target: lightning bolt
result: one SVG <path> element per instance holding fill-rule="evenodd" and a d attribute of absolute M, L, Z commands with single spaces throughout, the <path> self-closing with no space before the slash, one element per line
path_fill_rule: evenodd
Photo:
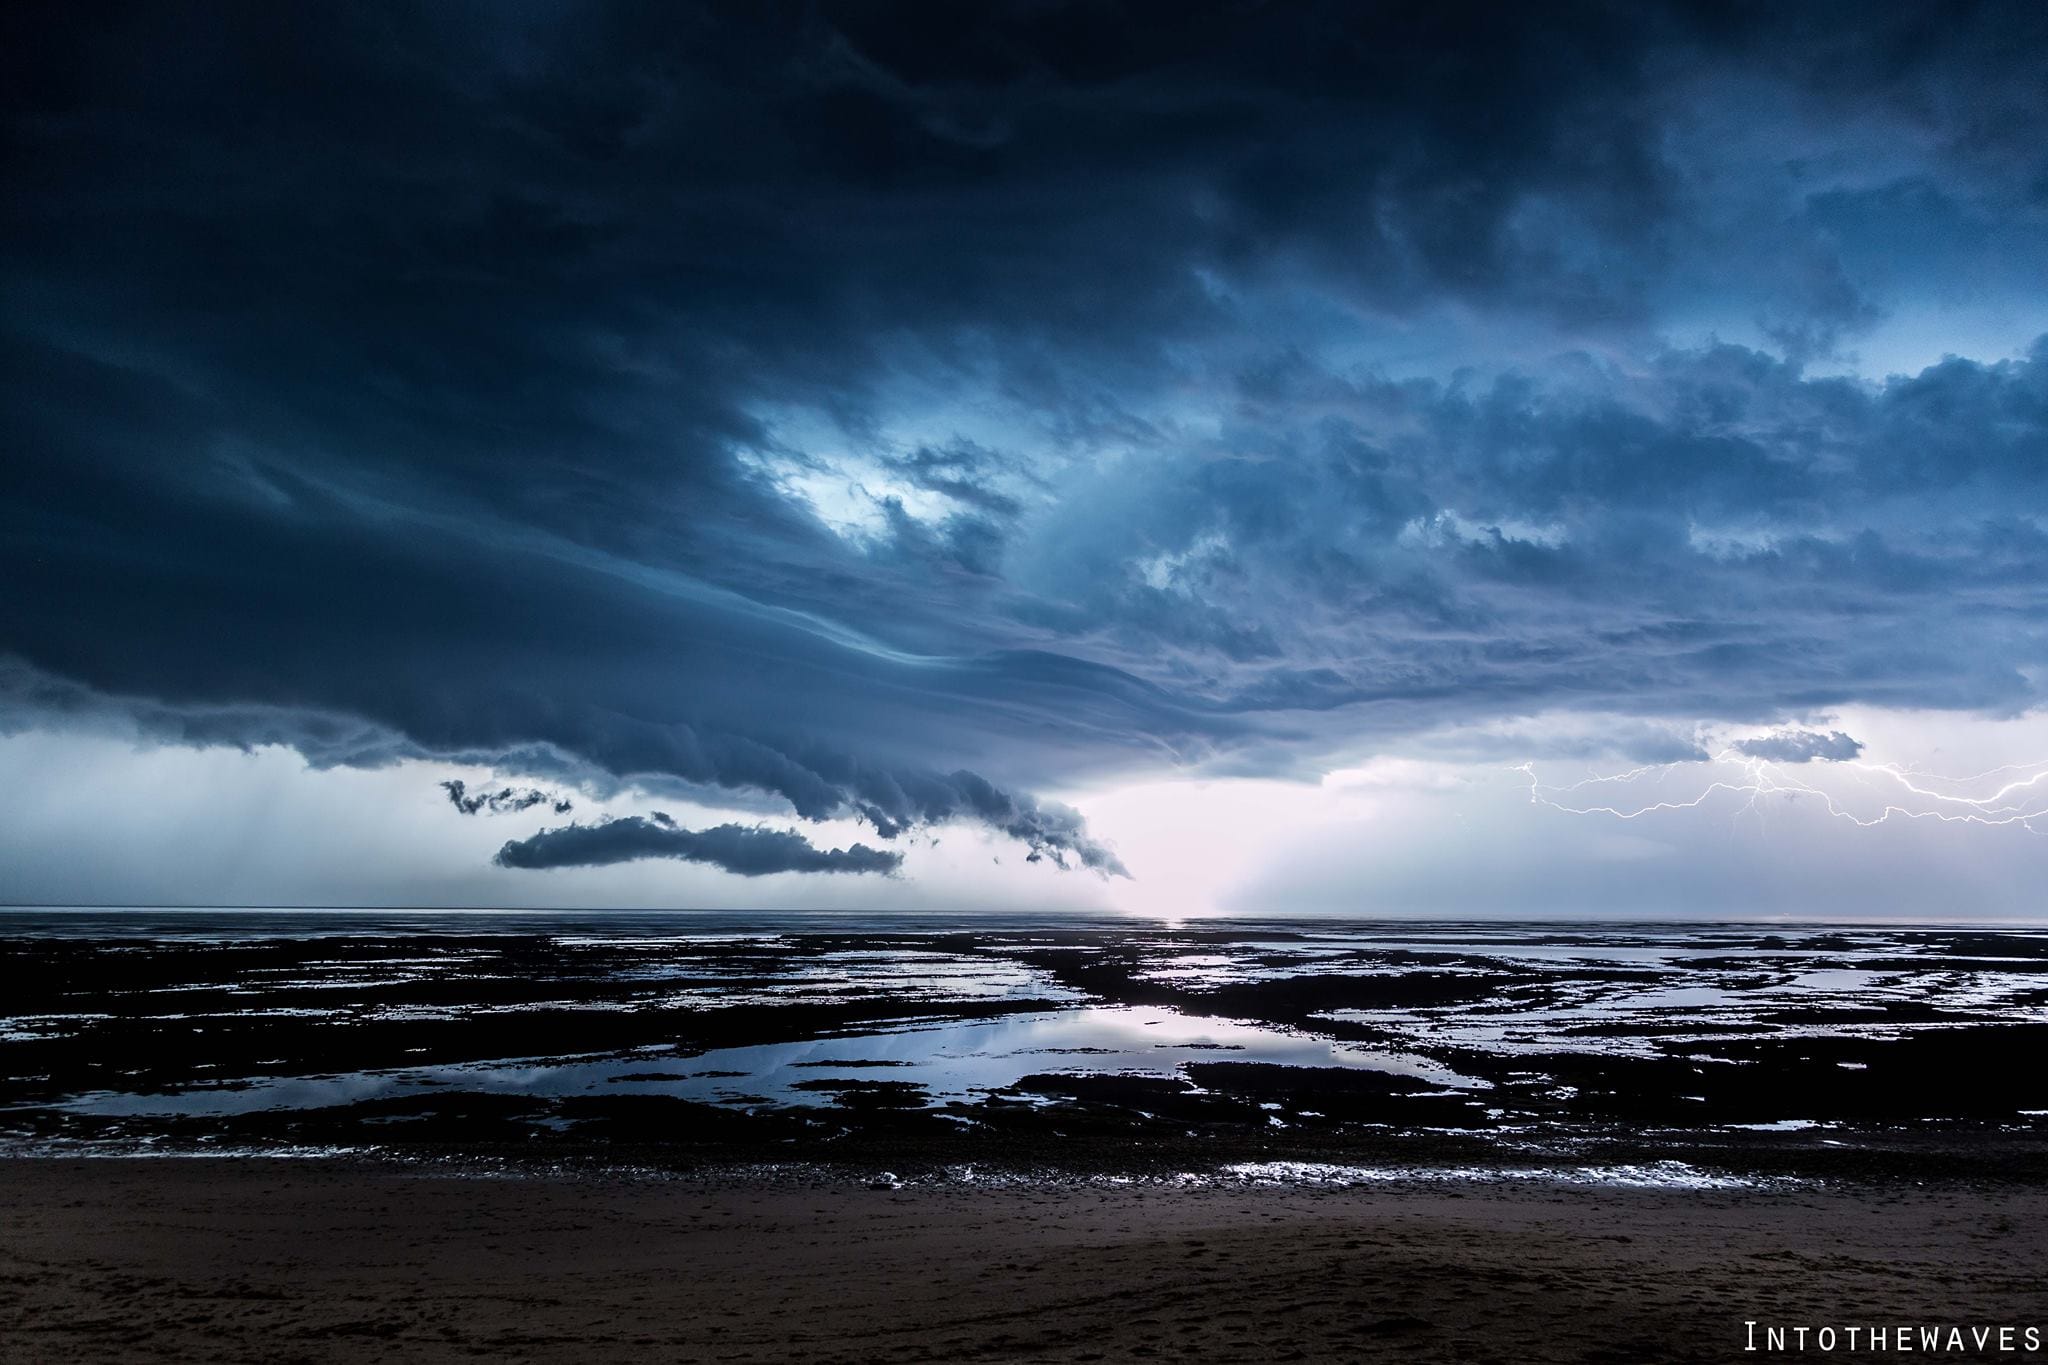
<path fill-rule="evenodd" d="M 1857 760 L 1819 761 L 1805 767 L 1850 775 L 1878 800 L 1876 811 L 1854 809 L 1844 799 L 1790 770 L 1789 765 L 1726 748 L 1710 757 L 1702 774 L 1698 762 L 1649 765 L 1560 785 L 1542 782 L 1532 762 L 1512 766 L 1528 779 L 1531 802 L 1568 813 L 1632 820 L 1662 812 L 1700 808 L 1724 793 L 1742 802 L 1744 809 L 1761 813 L 1763 801 L 1770 797 L 1815 798 L 1829 815 L 1866 828 L 1897 819 L 1998 826 L 2016 825 L 2035 833 L 2047 833 L 2034 822 L 2048 820 L 2048 761 L 2007 765 L 1964 777 L 1927 774 L 1913 767 Z M 1688 796 L 1630 801 L 1628 796 L 1675 775 L 1709 779 Z M 1968 795 L 1969 788 L 2004 778 L 1988 795 Z"/>

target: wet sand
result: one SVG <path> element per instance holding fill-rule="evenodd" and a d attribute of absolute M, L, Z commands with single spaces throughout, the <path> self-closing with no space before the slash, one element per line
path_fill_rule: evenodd
<path fill-rule="evenodd" d="M 485 1180 L 401 1165 L 320 1160 L 0 1160 L 0 1360 L 13 1361 L 833 1361 L 1086 1360 L 1717 1361 L 1745 1359 L 1745 1320 L 1784 1325 L 2048 1325 L 2048 1190 L 1955 1183 L 1901 1188 L 1798 1185 L 1695 1191 L 1472 1183 L 1339 1188 L 1174 1188 L 1088 1184 L 878 1189 L 831 1179 L 762 1181 L 528 1174 Z"/>

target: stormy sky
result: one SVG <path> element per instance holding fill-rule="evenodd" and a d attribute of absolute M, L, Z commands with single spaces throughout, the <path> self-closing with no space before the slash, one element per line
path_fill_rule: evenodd
<path fill-rule="evenodd" d="M 0 899 L 22 902 L 788 906 L 1482 913 L 2028 914 L 2048 862 L 2029 783 L 2048 750 L 2048 9 L 2039 5 L 437 4 L 14 4 L 0 18 L 5 151 L 0 311 Z"/>

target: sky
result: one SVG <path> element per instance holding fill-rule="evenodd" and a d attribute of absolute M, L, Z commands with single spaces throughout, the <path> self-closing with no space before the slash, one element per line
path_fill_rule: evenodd
<path fill-rule="evenodd" d="M 22 903 L 604 906 L 1309 914 L 2039 917 L 2048 846 L 2048 13 L 2041 5 L 469 4 L 14 4 L 0 16 L 0 416 L 0 900 Z"/>

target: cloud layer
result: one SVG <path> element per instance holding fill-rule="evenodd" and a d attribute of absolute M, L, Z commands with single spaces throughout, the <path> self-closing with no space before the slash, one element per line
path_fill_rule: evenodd
<path fill-rule="evenodd" d="M 573 802 L 568 798 L 534 788 L 503 787 L 493 791 L 470 792 L 462 779 L 449 779 L 440 784 L 455 809 L 466 816 L 485 812 L 493 814 L 515 813 L 546 804 L 557 814 L 566 813 L 573 808 Z"/>
<path fill-rule="evenodd" d="M 2021 4 L 1935 10 L 1413 9 L 987 5 L 958 10 L 871 5 L 231 11 L 200 27 L 167 10 L 15 6 L 7 16 L 0 395 L 10 457 L 0 464 L 0 684 L 11 725 L 117 724 L 158 742 L 295 746 L 318 765 L 442 759 L 600 791 L 706 792 L 801 820 L 864 819 L 880 839 L 960 820 L 1003 832 L 1048 861 L 1118 874 L 1118 856 L 1043 790 L 1134 771 L 1297 776 L 1423 733 L 1575 710 L 1630 718 L 1647 751 L 1684 753 L 1693 721 L 1784 723 L 1847 704 L 2016 712 L 2041 702 L 2048 662 L 2048 346 L 2037 281 L 2048 271 L 2048 10 Z M 740 870 L 772 841 L 613 823 L 550 831 L 536 850 L 642 845 Z"/>
<path fill-rule="evenodd" d="M 1733 747 L 1744 755 L 1778 762 L 1801 763 L 1816 761 L 1844 761 L 1856 759 L 1865 746 L 1840 730 L 1827 732 L 1788 730 L 1736 742 Z"/>
<path fill-rule="evenodd" d="M 494 860 L 501 867 L 527 869 L 601 866 L 642 859 L 669 858 L 708 864 L 738 875 L 750 877 L 789 872 L 893 873 L 900 864 L 902 855 L 857 843 L 846 848 L 820 849 L 795 832 L 727 824 L 703 830 L 682 829 L 663 813 L 647 818 L 633 816 L 544 830 L 526 839 L 507 841 Z"/>

